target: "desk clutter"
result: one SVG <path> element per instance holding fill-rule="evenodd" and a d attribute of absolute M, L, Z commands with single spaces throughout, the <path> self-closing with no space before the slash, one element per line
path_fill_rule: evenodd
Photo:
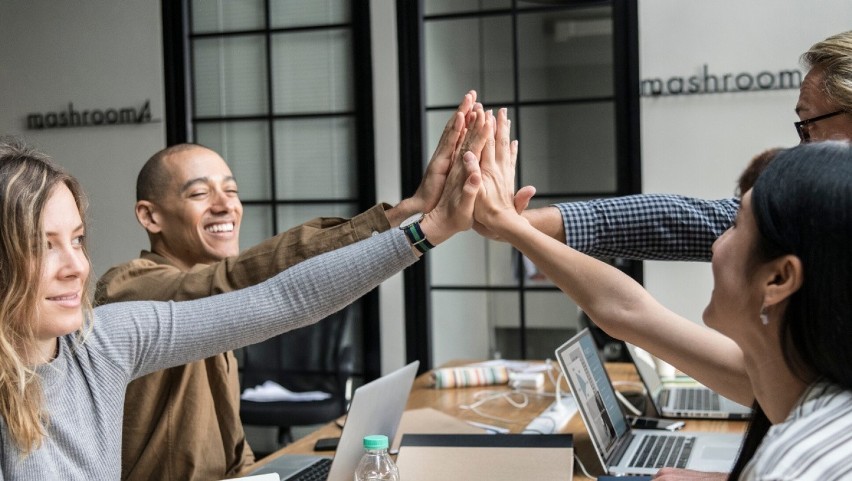
<path fill-rule="evenodd" d="M 402 397 L 394 404 L 407 403 L 406 409 L 398 418 L 389 414 L 387 408 L 378 407 L 376 398 L 366 402 L 366 413 L 356 413 L 354 407 L 362 393 L 357 392 L 345 426 L 332 423 L 282 449 L 282 453 L 268 461 L 262 460 L 252 474 L 260 474 L 262 470 L 277 469 L 284 458 L 315 457 L 313 450 L 316 440 L 323 437 L 344 436 L 361 431 L 353 420 L 373 417 L 398 419 L 397 423 L 383 432 L 391 440 L 389 454 L 399 453 L 396 462 L 400 470 L 400 479 L 407 481 L 431 479 L 499 480 L 520 479 L 591 480 L 604 473 L 604 466 L 598 464 L 593 439 L 575 434 L 589 432 L 577 413 L 577 400 L 558 376 L 562 370 L 555 363 L 500 360 L 452 367 L 500 368 L 508 370 L 510 380 L 498 385 L 436 389 L 434 370 L 420 375 L 410 389 L 408 399 Z M 631 362 L 600 366 L 601 375 L 606 371 L 616 381 L 634 381 L 637 377 L 635 366 Z M 706 431 L 741 432 L 745 425 L 741 421 L 733 428 L 718 425 L 719 421 L 698 420 L 689 422 L 706 425 Z M 327 481 L 352 481 L 355 467 L 354 463 L 345 473 Z M 516 373 L 523 373 L 533 380 L 530 384 L 513 383 L 511 379 Z M 387 398 L 387 387 L 381 387 L 378 400 Z M 544 385 L 537 388 L 536 373 L 545 379 Z M 575 441 L 581 444 L 581 457 L 576 456 Z M 342 453 L 339 446 L 334 458 L 339 461 Z M 581 460 L 595 473 L 590 475 Z M 560 445 L 550 446 L 554 439 Z M 359 443 L 359 456 L 364 453 Z M 574 437 L 558 433 L 574 433 Z M 293 479 L 282 474 L 281 479 Z"/>
<path fill-rule="evenodd" d="M 324 400 L 331 397 L 330 393 L 319 391 L 293 392 L 273 381 L 267 380 L 263 384 L 250 388 L 246 388 L 241 395 L 241 399 L 246 401 L 263 402 L 279 402 L 283 401 L 294 402 L 306 402 Z"/>
<path fill-rule="evenodd" d="M 464 366 L 466 367 L 442 368 L 433 370 L 434 386 L 438 389 L 464 387 L 506 384 L 509 380 L 509 370 L 505 367 L 486 367 Z"/>
<path fill-rule="evenodd" d="M 430 371 L 436 389 L 469 387 L 508 384 L 513 388 L 540 389 L 544 386 L 545 373 L 550 373 L 553 368 L 550 363 L 545 364 L 523 361 L 495 360 L 460 366 L 441 368 Z M 551 374 L 551 381 L 556 381 Z"/>

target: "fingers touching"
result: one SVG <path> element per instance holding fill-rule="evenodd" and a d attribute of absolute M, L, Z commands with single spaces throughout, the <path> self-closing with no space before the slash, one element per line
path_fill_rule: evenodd
<path fill-rule="evenodd" d="M 466 119 L 471 115 L 476 104 L 476 92 L 471 89 L 463 98 L 457 110 L 447 121 L 438 144 L 427 166 L 425 174 L 417 190 L 410 200 L 404 201 L 406 209 L 404 218 L 416 212 L 427 212 L 433 209 L 436 205 L 444 188 L 446 178 L 453 160 L 457 155 L 462 140 L 465 136 L 466 130 Z"/>

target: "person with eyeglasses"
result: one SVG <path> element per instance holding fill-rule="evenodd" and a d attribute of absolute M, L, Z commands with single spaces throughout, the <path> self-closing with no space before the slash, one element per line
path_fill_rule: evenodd
<path fill-rule="evenodd" d="M 732 223 L 740 203 L 738 198 L 708 200 L 668 194 L 640 194 L 580 202 L 562 203 L 524 211 L 524 215 L 534 227 L 579 251 L 597 257 L 617 257 L 640 260 L 665 260 L 710 261 L 710 246 Z M 815 44 L 801 56 L 801 62 L 808 71 L 801 85 L 795 111 L 800 120 L 793 125 L 802 143 L 825 140 L 852 140 L 852 30 L 829 37 Z M 493 239 L 498 237 L 478 223 L 475 227 L 480 234 Z M 518 199 L 518 204 L 524 208 L 526 201 Z"/>

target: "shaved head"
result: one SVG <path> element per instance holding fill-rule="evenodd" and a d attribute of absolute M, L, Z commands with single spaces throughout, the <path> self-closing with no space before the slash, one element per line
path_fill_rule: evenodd
<path fill-rule="evenodd" d="M 208 148 L 198 144 L 187 143 L 183 143 L 168 147 L 159 151 L 149 158 L 140 171 L 137 178 L 136 193 L 136 200 L 146 200 L 155 202 L 161 198 L 163 193 L 163 187 L 168 184 L 171 175 L 164 161 L 171 155 L 195 149 L 202 149 L 209 150 Z"/>

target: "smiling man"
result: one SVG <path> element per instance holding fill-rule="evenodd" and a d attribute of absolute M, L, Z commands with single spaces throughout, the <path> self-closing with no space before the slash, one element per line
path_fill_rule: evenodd
<path fill-rule="evenodd" d="M 113 267 L 98 280 L 95 303 L 141 300 L 181 300 L 196 299 L 257 284 L 306 259 L 348 245 L 394 227 L 416 213 L 432 211 L 441 196 L 452 159 L 461 147 L 457 145 L 465 127 L 465 117 L 474 106 L 476 92 L 469 92 L 447 125 L 416 193 L 395 206 L 380 204 L 350 219 L 318 218 L 286 231 L 240 253 L 239 234 L 243 211 L 238 192 L 237 182 L 224 160 L 212 150 L 196 144 L 179 144 L 156 153 L 142 168 L 137 179 L 136 217 L 149 235 L 151 248 L 132 261 Z M 122 441 L 122 480 L 211 480 L 232 477 L 255 461 L 239 417 L 239 387 L 236 359 L 228 352 L 189 364 L 152 373 L 129 383 L 125 402 Z"/>
<path fill-rule="evenodd" d="M 198 264 L 209 264 L 239 253 L 239 231 L 243 210 L 238 195 L 237 183 L 225 161 L 213 151 L 197 145 L 181 144 L 172 148 L 164 150 L 163 154 L 148 162 L 140 173 L 137 185 L 136 217 L 149 234 L 152 251 L 164 257 L 181 270 L 188 270 Z"/>
<path fill-rule="evenodd" d="M 398 212 L 403 209 L 380 204 L 351 219 L 316 219 L 270 239 L 240 254 L 239 233 L 243 211 L 236 180 L 226 162 L 212 150 L 193 144 L 179 144 L 157 153 L 145 164 L 137 179 L 136 217 L 148 233 L 151 249 L 141 253 L 140 258 L 112 268 L 98 281 L 96 304 L 134 300 L 182 300 L 199 298 L 255 284 L 305 259 L 352 243 L 388 229 L 413 212 Z M 150 374 L 129 383 L 125 404 L 122 447 L 122 480 L 210 480 L 232 476 L 254 462 L 254 455 L 246 441 L 239 415 L 240 390 L 235 356 L 229 352 L 203 360 Z"/>

